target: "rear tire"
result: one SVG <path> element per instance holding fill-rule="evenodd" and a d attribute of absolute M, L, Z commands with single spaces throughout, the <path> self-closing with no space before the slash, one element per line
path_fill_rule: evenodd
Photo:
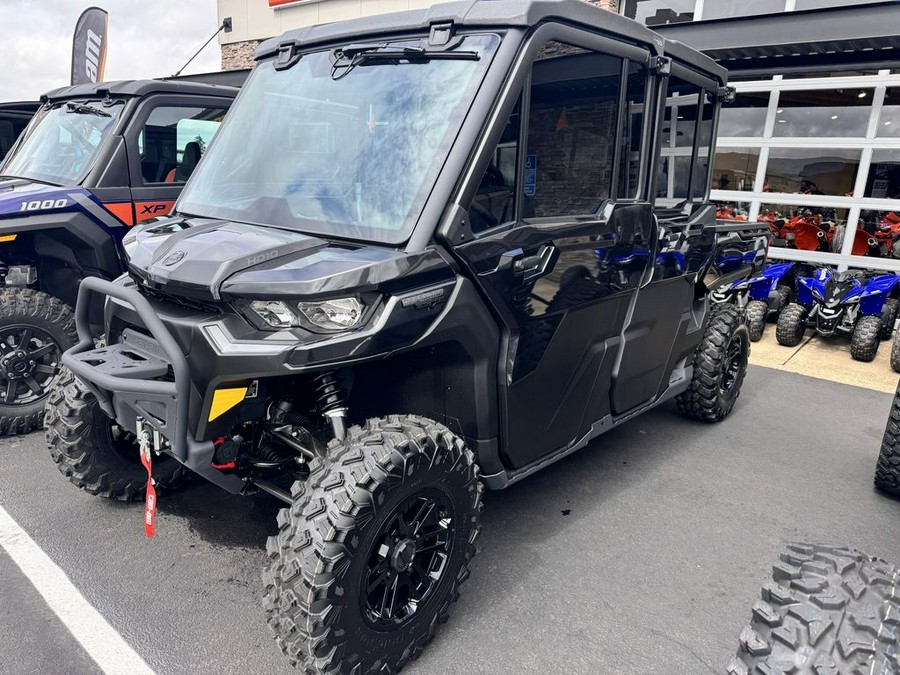
<path fill-rule="evenodd" d="M 762 598 L 754 604 L 752 621 L 741 634 L 738 653 L 727 666 L 728 675 L 755 675 L 761 673 L 791 673 L 844 674 L 895 673 L 900 671 L 897 649 L 898 631 L 897 616 L 900 611 L 900 590 L 896 582 L 900 569 L 883 561 L 849 548 L 796 544 L 789 546 L 780 563 L 773 568 L 773 580 L 762 589 Z"/>
<path fill-rule="evenodd" d="M 27 433 L 41 426 L 49 393 L 60 373 L 62 352 L 77 343 L 73 310 L 62 301 L 45 293 L 24 287 L 7 287 L 0 290 L 0 401 L 0 436 Z"/>
<path fill-rule="evenodd" d="M 895 392 L 889 417 L 883 437 L 880 451 L 876 466 L 874 481 L 876 488 L 896 496 L 900 496 L 900 384 Z"/>
<path fill-rule="evenodd" d="M 135 437 L 122 429 L 104 413 L 93 394 L 68 369 L 64 369 L 48 400 L 46 414 L 46 436 L 51 455 L 60 470 L 73 484 L 89 493 L 109 500 L 130 501 L 143 498 L 147 481 L 147 473 L 140 461 L 138 444 Z M 186 477 L 187 469 L 172 457 L 161 455 L 154 458 L 153 475 L 157 492 L 161 494 L 172 489 Z"/>
<path fill-rule="evenodd" d="M 752 342 L 756 342 L 760 340 L 764 334 L 768 312 L 768 303 L 764 301 L 756 300 L 748 302 L 746 312 L 749 337 Z"/>
<path fill-rule="evenodd" d="M 806 329 L 805 322 L 808 311 L 806 307 L 797 303 L 789 303 L 782 311 L 778 318 L 776 329 L 776 338 L 779 344 L 784 346 L 793 347 L 798 346 L 803 339 Z"/>
<path fill-rule="evenodd" d="M 467 580 L 480 524 L 482 489 L 473 453 L 443 425 L 415 416 L 392 416 L 349 428 L 345 441 L 331 441 L 326 460 L 314 460 L 309 481 L 294 483 L 294 504 L 278 513 L 279 534 L 268 539 L 269 563 L 263 574 L 267 620 L 276 640 L 293 664 L 303 673 L 370 675 L 396 673 L 409 660 L 417 657 L 449 614 L 460 584 Z"/>
<path fill-rule="evenodd" d="M 880 317 L 865 315 L 858 319 L 853 331 L 850 348 L 852 358 L 857 361 L 870 362 L 875 358 L 881 340 L 882 322 Z"/>
<path fill-rule="evenodd" d="M 693 375 L 690 387 L 676 398 L 676 404 L 682 413 L 697 420 L 707 422 L 719 422 L 731 412 L 739 395 L 748 365 L 750 346 L 749 332 L 743 321 L 740 310 L 735 305 L 725 304 L 712 313 L 700 344 L 693 357 Z"/>
<path fill-rule="evenodd" d="M 897 299 L 888 299 L 885 303 L 881 318 L 882 318 L 881 340 L 889 340 L 894 332 L 894 325 L 896 321 L 898 310 L 900 303 Z"/>

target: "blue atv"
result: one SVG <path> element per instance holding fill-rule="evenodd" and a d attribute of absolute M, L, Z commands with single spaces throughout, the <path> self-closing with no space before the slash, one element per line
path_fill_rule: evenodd
<path fill-rule="evenodd" d="M 725 284 L 710 295 L 711 302 L 718 304 L 732 303 L 737 305 L 744 313 L 751 341 L 759 341 L 763 336 L 767 320 L 777 318 L 783 308 L 789 303 L 796 274 L 795 263 L 778 263 L 770 265 L 757 274 Z"/>
<path fill-rule="evenodd" d="M 894 297 L 900 277 L 893 274 L 872 275 L 859 271 L 838 272 L 827 268 L 819 268 L 811 277 L 798 277 L 798 302 L 788 304 L 779 317 L 775 336 L 782 346 L 796 346 L 802 341 L 807 327 L 813 327 L 820 336 L 828 337 L 840 334 L 851 334 L 851 355 L 854 360 L 869 362 L 874 359 L 881 340 L 890 338 L 898 308 L 898 300 Z"/>

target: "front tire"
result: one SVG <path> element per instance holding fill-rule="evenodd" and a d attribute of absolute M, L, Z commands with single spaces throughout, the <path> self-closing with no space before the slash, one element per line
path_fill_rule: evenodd
<path fill-rule="evenodd" d="M 897 653 L 897 614 L 900 609 L 897 580 L 900 570 L 892 565 L 849 548 L 797 544 L 789 546 L 780 563 L 773 568 L 773 580 L 762 589 L 762 599 L 754 603 L 752 620 L 740 635 L 740 647 L 725 671 L 731 675 L 755 675 L 759 673 L 815 673 L 819 674 L 896 673 L 900 668 Z"/>
<path fill-rule="evenodd" d="M 764 334 L 768 312 L 768 303 L 760 300 L 754 300 L 748 303 L 746 311 L 748 331 L 749 331 L 749 337 L 752 342 L 756 342 L 760 340 Z"/>
<path fill-rule="evenodd" d="M 61 354 L 77 342 L 73 310 L 59 299 L 42 292 L 22 287 L 8 287 L 0 290 L 0 436 L 28 433 L 42 425 L 45 405 L 50 391 L 61 370 Z"/>
<path fill-rule="evenodd" d="M 693 361 L 693 376 L 689 388 L 675 399 L 681 413 L 698 420 L 708 422 L 719 422 L 731 412 L 739 395 L 748 365 L 750 346 L 749 332 L 742 319 L 740 310 L 735 305 L 723 305 L 712 314 L 700 344 L 695 353 Z"/>
<path fill-rule="evenodd" d="M 415 659 L 448 616 L 460 584 L 467 579 L 479 529 L 482 491 L 474 456 L 457 436 L 441 425 L 418 416 L 392 416 L 350 428 L 345 441 L 332 441 L 324 460 L 315 460 L 308 482 L 294 484 L 294 504 L 278 514 L 279 534 L 267 541 L 270 562 L 263 574 L 267 620 L 276 640 L 293 664 L 304 673 L 352 673 L 356 675 L 396 673 L 411 657 Z"/>
<path fill-rule="evenodd" d="M 776 326 L 776 338 L 779 344 L 783 346 L 794 347 L 800 344 L 803 339 L 806 328 L 805 322 L 808 311 L 804 306 L 797 303 L 789 303 L 782 311 L 778 318 Z"/>
<path fill-rule="evenodd" d="M 881 339 L 882 324 L 881 317 L 865 315 L 858 319 L 852 334 L 850 349 L 852 358 L 857 361 L 870 362 L 875 358 Z"/>
<path fill-rule="evenodd" d="M 64 369 L 48 399 L 46 414 L 46 438 L 52 457 L 59 469 L 73 484 L 89 493 L 109 500 L 130 501 L 143 498 L 146 489 L 147 473 L 140 461 L 139 447 L 135 436 L 120 427 L 103 412 L 93 394 L 68 369 Z M 178 461 L 166 454 L 154 458 L 153 476 L 157 492 L 162 493 L 172 489 L 186 477 L 187 471 Z"/>
<path fill-rule="evenodd" d="M 874 480 L 875 487 L 894 496 L 900 496 L 900 384 L 893 398 L 892 406 L 882 441 L 880 452 L 876 465 Z M 891 356 L 896 351 L 896 342 Z"/>

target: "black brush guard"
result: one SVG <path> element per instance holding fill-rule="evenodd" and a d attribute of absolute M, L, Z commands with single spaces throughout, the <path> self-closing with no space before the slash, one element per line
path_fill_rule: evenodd
<path fill-rule="evenodd" d="M 246 484 L 237 476 L 223 473 L 211 466 L 215 449 L 211 441 L 197 442 L 189 433 L 188 424 L 191 387 L 188 363 L 177 343 L 144 296 L 134 289 L 89 276 L 80 283 L 75 315 L 79 343 L 63 354 L 62 361 L 94 393 L 103 412 L 123 426 L 136 432 L 139 418 L 158 431 L 170 444 L 162 449 L 193 471 L 232 493 L 240 493 Z M 91 333 L 89 318 L 91 293 L 114 298 L 130 306 L 140 318 L 152 339 L 134 331 L 126 330 L 120 343 L 96 349 Z M 173 382 L 153 379 L 167 375 L 170 368 L 174 376 Z"/>

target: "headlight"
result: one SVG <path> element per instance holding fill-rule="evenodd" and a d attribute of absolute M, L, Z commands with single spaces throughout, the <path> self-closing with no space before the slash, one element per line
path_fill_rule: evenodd
<path fill-rule="evenodd" d="M 305 301 L 294 303 L 278 300 L 254 300 L 245 306 L 266 325 L 276 329 L 286 329 L 299 326 L 305 326 L 314 330 L 335 331 L 347 330 L 356 326 L 362 321 L 365 307 L 357 298 L 340 298 L 330 300 L 309 302 Z"/>
<path fill-rule="evenodd" d="M 299 302 L 297 306 L 302 315 L 314 326 L 328 330 L 344 330 L 356 326 L 361 320 L 363 312 L 363 306 L 356 298 L 344 298 L 317 302 Z"/>
<path fill-rule="evenodd" d="M 251 301 L 250 307 L 254 313 L 266 323 L 274 328 L 289 328 L 294 325 L 296 321 L 294 315 L 285 303 L 280 301 Z"/>

